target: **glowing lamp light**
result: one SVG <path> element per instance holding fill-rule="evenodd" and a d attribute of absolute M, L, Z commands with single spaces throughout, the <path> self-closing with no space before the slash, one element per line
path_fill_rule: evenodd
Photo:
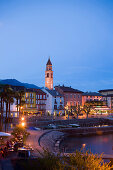
<path fill-rule="evenodd" d="M 21 125 L 22 125 L 23 128 L 25 125 L 25 123 L 23 121 Z"/>
<path fill-rule="evenodd" d="M 21 119 L 23 122 L 24 118 L 24 117 L 22 117 Z"/>
<path fill-rule="evenodd" d="M 86 144 L 81 145 L 83 146 L 84 149 L 86 145 Z"/>

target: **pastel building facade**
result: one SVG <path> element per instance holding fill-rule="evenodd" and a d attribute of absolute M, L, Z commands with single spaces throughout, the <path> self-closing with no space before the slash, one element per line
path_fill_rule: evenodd
<path fill-rule="evenodd" d="M 42 90 L 38 89 L 27 89 L 25 90 L 25 94 L 23 98 L 23 99 L 25 102 L 25 103 L 22 108 L 22 112 L 25 114 L 35 114 L 33 113 L 41 114 L 45 114 L 46 108 L 46 92 L 45 94 Z"/>
<path fill-rule="evenodd" d="M 100 92 L 104 97 L 105 102 L 106 100 L 107 106 L 111 109 L 113 109 L 113 89 L 106 89 L 104 90 L 99 90 L 99 94 Z"/>
<path fill-rule="evenodd" d="M 82 94 L 83 92 L 77 89 L 75 89 L 71 87 L 67 87 L 63 85 L 64 86 L 62 86 L 58 85 L 60 86 L 55 86 L 55 90 L 59 92 L 59 93 L 63 95 L 64 99 L 64 107 L 69 106 L 70 107 L 71 106 L 75 106 L 79 104 L 80 105 L 82 105 Z"/>
<path fill-rule="evenodd" d="M 21 107 L 20 104 L 20 99 L 15 97 L 13 97 L 14 102 L 10 104 L 10 115 L 8 116 L 13 117 L 19 117 L 19 111 L 22 114 L 26 115 L 33 114 L 41 114 L 39 115 L 45 114 L 46 110 L 46 93 L 44 92 L 40 89 L 31 89 L 25 88 L 21 86 L 22 87 L 16 86 L 11 86 L 11 88 L 12 88 L 14 92 L 19 92 L 21 91 L 23 93 L 21 101 Z M 6 104 L 4 101 L 3 105 L 3 109 L 4 107 L 3 112 L 4 110 L 3 114 L 5 118 L 6 112 Z M 1 102 L 1 97 L 0 99 L 0 104 Z M 9 115 L 9 111 L 8 109 L 8 113 Z M 9 109 L 9 106 L 8 107 Z"/>
<path fill-rule="evenodd" d="M 104 99 L 102 94 L 95 92 L 85 92 L 87 93 L 83 93 L 82 96 L 82 106 L 84 106 L 84 104 L 88 101 L 103 101 Z"/>
<path fill-rule="evenodd" d="M 64 113 L 64 99 L 62 95 L 58 92 L 55 90 L 50 90 L 46 88 L 41 89 L 46 93 L 47 98 L 46 105 L 46 114 L 53 115 L 59 115 Z"/>

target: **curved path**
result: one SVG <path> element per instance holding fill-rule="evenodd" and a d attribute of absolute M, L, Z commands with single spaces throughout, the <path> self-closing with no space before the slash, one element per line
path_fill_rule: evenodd
<path fill-rule="evenodd" d="M 54 130 L 42 130 L 38 131 L 30 130 L 28 131 L 30 134 L 28 138 L 27 137 L 26 145 L 28 145 L 33 148 L 33 154 L 34 158 L 36 156 L 40 156 L 39 152 L 42 152 L 43 151 L 42 147 L 43 148 L 47 149 L 52 152 L 56 152 L 56 150 L 54 149 L 59 148 L 59 147 L 58 143 L 59 144 L 61 139 L 64 137 L 64 133 Z"/>

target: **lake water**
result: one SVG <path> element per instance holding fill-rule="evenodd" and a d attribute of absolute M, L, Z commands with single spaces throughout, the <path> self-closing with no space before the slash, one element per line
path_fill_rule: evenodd
<path fill-rule="evenodd" d="M 60 146 L 61 151 L 64 151 L 68 153 L 74 152 L 77 148 L 79 151 L 82 147 L 85 152 L 85 150 L 89 150 L 93 153 L 97 153 L 101 154 L 102 153 L 109 154 L 113 154 L 113 134 L 109 134 L 107 135 L 98 136 L 78 137 L 69 137 L 64 140 L 60 145 Z"/>

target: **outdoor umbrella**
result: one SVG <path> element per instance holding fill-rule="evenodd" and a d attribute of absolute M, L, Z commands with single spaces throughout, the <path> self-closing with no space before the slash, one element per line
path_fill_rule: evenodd
<path fill-rule="evenodd" d="M 0 132 L 0 136 L 8 137 L 12 135 L 10 133 Z"/>

